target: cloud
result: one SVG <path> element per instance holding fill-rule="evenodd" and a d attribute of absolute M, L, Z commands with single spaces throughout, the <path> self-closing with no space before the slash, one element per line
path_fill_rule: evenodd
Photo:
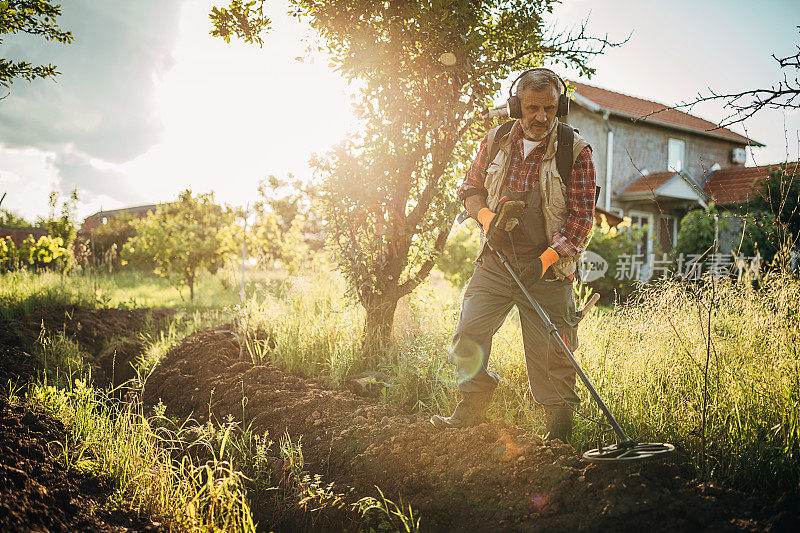
<path fill-rule="evenodd" d="M 75 41 L 71 44 L 47 43 L 40 38 L 24 35 L 6 36 L 3 45 L 3 57 L 41 63 L 55 63 L 62 74 L 55 81 L 37 80 L 32 83 L 17 81 L 11 88 L 11 95 L 0 103 L 0 142 L 9 148 L 32 147 L 47 151 L 62 151 L 67 143 L 88 157 L 119 163 L 133 159 L 160 141 L 163 127 L 155 108 L 156 81 L 174 62 L 171 53 L 175 44 L 182 0 L 145 0 L 138 2 L 122 0 L 74 0 L 63 4 L 63 15 L 59 20 L 60 27 L 73 31 Z"/>
<path fill-rule="evenodd" d="M 65 192 L 77 188 L 82 199 L 88 203 L 100 197 L 111 197 L 126 205 L 143 202 L 146 198 L 145 194 L 131 183 L 130 177 L 111 166 L 103 165 L 100 161 L 94 160 L 85 154 L 74 152 L 64 152 L 56 154 L 54 164 L 61 178 L 60 189 Z"/>

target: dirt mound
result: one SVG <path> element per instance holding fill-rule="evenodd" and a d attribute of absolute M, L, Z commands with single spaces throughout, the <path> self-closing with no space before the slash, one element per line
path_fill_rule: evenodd
<path fill-rule="evenodd" d="M 37 309 L 21 319 L 0 323 L 0 347 L 20 348 L 32 345 L 43 327 L 49 333 L 61 332 L 78 343 L 81 348 L 92 357 L 89 361 L 95 383 L 101 386 L 109 384 L 120 385 L 135 375 L 132 364 L 141 353 L 142 343 L 136 336 L 148 323 L 157 327 L 164 324 L 174 313 L 172 309 L 87 309 L 73 306 L 57 305 Z"/>
<path fill-rule="evenodd" d="M 162 531 L 160 526 L 139 518 L 134 512 L 127 510 L 110 511 L 104 508 L 106 500 L 112 495 L 114 487 L 108 480 L 87 474 L 66 470 L 56 459 L 65 440 L 65 430 L 60 422 L 48 416 L 23 407 L 10 404 L 6 398 L 0 396 L 0 531 L 94 531 L 98 532 L 145 531 Z"/>
<path fill-rule="evenodd" d="M 223 327 L 196 333 L 170 352 L 146 385 L 145 402 L 152 405 L 161 399 L 173 414 L 193 417 L 202 423 L 211 415 L 221 420 L 229 415 L 271 435 L 274 441 L 286 431 L 295 439 L 302 437 L 303 451 L 308 470 L 336 483 L 340 490 L 353 486 L 361 494 L 375 494 L 375 484 L 394 500 L 399 495 L 422 514 L 424 527 L 439 531 L 514 530 L 547 531 L 576 530 L 657 531 L 697 529 L 756 531 L 796 527 L 800 522 L 791 498 L 774 505 L 756 495 L 747 495 L 686 479 L 670 464 L 657 463 L 623 467 L 591 466 L 579 460 L 569 445 L 546 446 L 537 438 L 497 420 L 473 428 L 439 432 L 421 415 L 407 415 L 388 405 L 332 389 L 320 380 L 283 372 L 273 366 L 257 366 L 237 360 L 239 349 L 234 336 Z"/>

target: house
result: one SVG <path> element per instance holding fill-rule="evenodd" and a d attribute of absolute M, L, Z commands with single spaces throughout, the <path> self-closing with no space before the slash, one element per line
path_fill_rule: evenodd
<path fill-rule="evenodd" d="M 648 257 L 655 252 L 670 252 L 676 243 L 680 220 L 688 211 L 718 197 L 728 198 L 725 191 L 759 175 L 759 171 L 745 168 L 746 147 L 762 147 L 761 143 L 703 119 L 675 109 L 669 109 L 666 105 L 574 81 L 569 81 L 574 88 L 568 121 L 592 144 L 597 172 L 597 182 L 602 188 L 599 207 L 622 216 L 630 217 L 633 225 L 648 228 L 638 251 Z M 735 202 L 744 198 L 737 192 Z"/>
<path fill-rule="evenodd" d="M 108 223 L 108 221 L 114 218 L 125 215 L 131 215 L 137 218 L 143 218 L 150 213 L 155 211 L 158 206 L 157 204 L 144 205 L 105 211 L 101 209 L 101 211 L 95 213 L 84 219 L 82 226 L 82 233 L 87 235 L 91 233 L 100 226 Z"/>

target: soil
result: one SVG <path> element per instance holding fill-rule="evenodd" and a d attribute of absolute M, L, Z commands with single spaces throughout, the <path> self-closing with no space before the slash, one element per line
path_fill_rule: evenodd
<path fill-rule="evenodd" d="M 152 405 L 162 400 L 170 413 L 204 423 L 210 415 L 221 421 L 229 415 L 260 432 L 267 431 L 275 442 L 285 432 L 302 443 L 306 469 L 345 492 L 352 487 L 357 495 L 376 495 L 376 485 L 392 500 L 410 504 L 422 517 L 423 529 L 439 531 L 598 531 L 664 531 L 687 530 L 738 531 L 797 531 L 800 526 L 800 496 L 788 495 L 775 502 L 757 494 L 747 494 L 686 478 L 670 462 L 654 462 L 629 466 L 599 466 L 581 461 L 571 447 L 560 443 L 544 444 L 540 438 L 497 420 L 468 429 L 436 430 L 423 415 L 406 413 L 384 403 L 330 388 L 322 380 L 284 372 L 271 365 L 259 366 L 238 360 L 239 346 L 227 326 L 195 333 L 172 350 L 146 384 L 144 403 Z"/>
<path fill-rule="evenodd" d="M 92 377 L 95 385 L 101 387 L 108 385 L 119 386 L 135 376 L 133 364 L 142 352 L 143 341 L 137 335 L 150 323 L 155 329 L 164 324 L 174 313 L 172 309 L 88 309 L 71 306 L 58 305 L 41 308 L 18 320 L 5 321 L 0 317 L 0 349 L 31 346 L 43 328 L 50 333 L 62 332 L 75 341 L 89 357 L 88 362 L 92 369 Z M 23 357 L 16 353 L 17 360 L 12 370 L 23 376 L 34 376 L 41 368 L 30 356 Z M 6 376 L 0 368 L 0 378 L 4 384 Z"/>
<path fill-rule="evenodd" d="M 132 510 L 109 510 L 104 506 L 115 488 L 110 480 L 64 468 L 57 459 L 65 442 L 65 429 L 60 421 L 24 406 L 14 405 L 0 395 L 0 530 L 9 532 L 36 531 L 87 531 L 96 532 L 163 531 L 160 524 L 139 518 Z"/>
<path fill-rule="evenodd" d="M 112 382 L 120 383 L 127 367 L 141 352 L 141 341 L 122 340 L 141 331 L 147 320 L 163 321 L 173 312 L 168 310 L 92 310 L 60 306 L 39 309 L 19 320 L 9 321 L 0 318 L 0 531 L 65 531 L 117 532 L 132 531 L 166 531 L 160 522 L 141 517 L 131 509 L 114 509 L 106 504 L 114 492 L 113 480 L 63 467 L 57 457 L 63 452 L 62 443 L 67 442 L 65 427 L 59 420 L 25 406 L 11 404 L 5 395 L 9 389 L 21 389 L 34 380 L 42 370 L 42 364 L 27 351 L 43 327 L 49 332 L 62 331 L 75 340 L 87 354 L 101 354 L 96 360 L 90 359 L 96 383 L 107 384 Z M 111 367 L 104 356 L 118 344 L 125 348 L 118 350 Z"/>

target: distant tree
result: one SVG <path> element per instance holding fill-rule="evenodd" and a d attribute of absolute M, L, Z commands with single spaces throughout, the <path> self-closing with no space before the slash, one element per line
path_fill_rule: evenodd
<path fill-rule="evenodd" d="M 73 41 L 72 32 L 62 30 L 57 23 L 57 17 L 61 15 L 61 5 L 54 3 L 50 0 L 1 0 L 0 5 L 0 36 L 10 34 L 23 33 L 40 36 L 46 40 L 59 42 L 67 44 Z M 0 58 L 0 86 L 10 87 L 15 79 L 22 79 L 30 82 L 37 78 L 53 78 L 59 74 L 54 64 L 42 65 L 35 65 L 27 61 L 15 61 L 8 59 Z M 4 42 L 0 38 L 0 45 Z"/>
<path fill-rule="evenodd" d="M 458 287 L 464 286 L 471 276 L 474 269 L 472 262 L 477 256 L 480 248 L 480 236 L 478 228 L 473 224 L 460 224 L 452 229 L 443 251 L 436 259 L 436 267 L 443 273 L 446 280 Z"/>
<path fill-rule="evenodd" d="M 800 165 L 795 162 L 785 164 L 770 173 L 765 180 L 755 185 L 755 194 L 750 195 L 746 210 L 751 213 L 768 213 L 773 217 L 776 228 L 772 243 L 776 248 L 786 244 L 791 248 L 797 246 L 800 241 Z"/>
<path fill-rule="evenodd" d="M 316 186 L 290 176 L 286 179 L 281 180 L 272 175 L 261 181 L 258 188 L 258 199 L 253 208 L 256 217 L 253 230 L 256 251 L 263 262 L 279 261 L 290 270 L 296 270 L 313 253 L 322 249 L 325 241 L 322 225 L 317 207 L 319 196 Z"/>
<path fill-rule="evenodd" d="M 202 268 L 213 274 L 224 265 L 226 258 L 236 251 L 233 235 L 234 212 L 230 209 L 216 204 L 212 193 L 193 196 L 190 189 L 180 194 L 176 202 L 159 205 L 155 212 L 134 223 L 137 234 L 124 245 L 122 252 L 123 259 L 127 261 L 152 261 L 155 265 L 154 272 L 170 281 L 180 291 L 183 286 L 189 287 L 190 299 L 194 298 L 195 281 Z"/>
<path fill-rule="evenodd" d="M 31 227 L 34 225 L 27 220 L 6 209 L 0 209 L 0 226 L 5 227 L 20 228 L 24 228 Z"/>
<path fill-rule="evenodd" d="M 95 264 L 105 264 L 111 269 L 121 267 L 121 253 L 125 244 L 136 235 L 136 229 L 134 224 L 136 219 L 133 215 L 125 214 L 108 219 L 107 223 L 99 226 L 91 232 L 89 245 Z M 151 266 L 151 262 L 146 264 Z"/>
<path fill-rule="evenodd" d="M 47 230 L 50 237 L 60 239 L 60 244 L 67 252 L 63 254 L 58 254 L 54 268 L 58 267 L 63 273 L 74 266 L 73 246 L 77 235 L 76 221 L 78 196 L 77 189 L 73 189 L 69 196 L 62 200 L 59 208 L 59 193 L 53 189 L 49 196 L 49 212 L 47 218 L 38 218 L 36 226 Z"/>

